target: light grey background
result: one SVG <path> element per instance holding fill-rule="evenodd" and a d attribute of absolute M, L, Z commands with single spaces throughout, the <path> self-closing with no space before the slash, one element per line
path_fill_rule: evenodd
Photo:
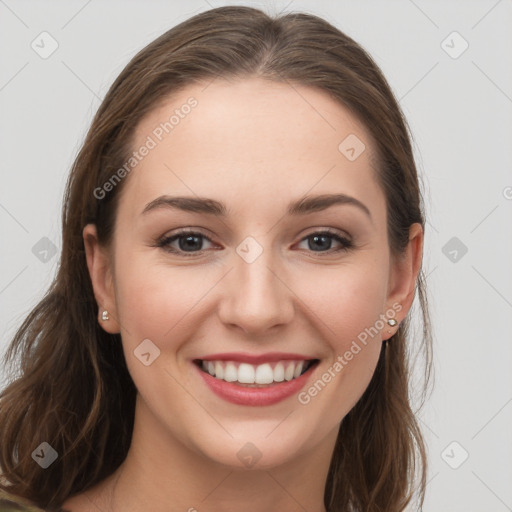
<path fill-rule="evenodd" d="M 435 336 L 436 381 L 433 394 L 421 414 L 430 454 L 429 482 L 425 512 L 504 512 L 512 509 L 512 313 L 512 152 L 512 1 L 448 1 L 402 0 L 388 1 L 277 1 L 273 2 L 165 1 L 28 1 L 0 0 L 0 259 L 0 350 L 4 351 L 16 327 L 44 293 L 57 268 L 61 242 L 60 211 L 65 179 L 94 113 L 112 81 L 137 51 L 169 28 L 196 13 L 221 5 L 242 3 L 266 9 L 271 15 L 282 10 L 311 12 L 326 18 L 369 50 L 383 70 L 402 105 L 413 132 L 419 167 L 424 177 L 428 219 L 424 267 L 427 271 Z M 46 30 L 59 45 L 56 51 L 44 60 L 31 46 L 32 42 L 39 52 L 51 50 L 51 40 L 42 33 Z M 52 256 L 51 243 L 58 251 Z"/>

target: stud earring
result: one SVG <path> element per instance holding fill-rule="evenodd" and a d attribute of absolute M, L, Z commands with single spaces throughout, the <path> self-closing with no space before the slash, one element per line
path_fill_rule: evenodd
<path fill-rule="evenodd" d="M 105 309 L 102 313 L 101 317 L 102 321 L 106 321 L 110 319 L 109 318 L 108 311 L 106 310 Z"/>
<path fill-rule="evenodd" d="M 392 318 L 387 320 L 388 325 L 389 325 L 393 327 L 397 325 L 398 323 L 396 319 Z M 388 334 L 392 334 L 392 331 L 390 330 L 388 330 Z"/>

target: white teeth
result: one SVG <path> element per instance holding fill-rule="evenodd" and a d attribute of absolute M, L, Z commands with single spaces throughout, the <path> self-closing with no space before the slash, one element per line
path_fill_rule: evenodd
<path fill-rule="evenodd" d="M 271 384 L 274 380 L 274 373 L 270 365 L 271 364 L 263 364 L 256 367 L 255 382 L 257 384 Z"/>
<path fill-rule="evenodd" d="M 284 365 L 280 362 L 275 366 L 274 371 L 274 381 L 278 382 L 282 382 L 284 379 Z"/>
<path fill-rule="evenodd" d="M 238 372 L 236 367 L 234 363 L 230 362 L 228 362 L 225 368 L 223 381 L 224 380 L 228 382 L 232 382 L 237 381 L 238 377 Z"/>
<path fill-rule="evenodd" d="M 224 371 L 222 365 L 223 364 L 218 361 L 215 364 L 215 374 L 216 378 L 223 379 L 224 377 Z"/>
<path fill-rule="evenodd" d="M 292 379 L 294 375 L 294 364 L 292 363 L 288 365 L 285 371 L 284 377 L 285 375 L 285 380 L 289 381 L 292 380 Z"/>
<path fill-rule="evenodd" d="M 295 378 L 299 377 L 302 371 L 303 367 L 303 361 L 300 361 L 297 366 L 296 364 L 295 370 L 293 376 Z"/>
<path fill-rule="evenodd" d="M 297 361 L 292 361 L 286 360 L 280 361 L 275 364 L 266 363 L 258 365 L 254 365 L 246 363 L 236 363 L 233 361 L 209 361 L 203 360 L 201 365 L 203 370 L 216 378 L 229 382 L 238 382 L 242 384 L 248 384 L 263 385 L 288 381 L 300 377 L 307 362 L 303 360 Z"/>
<path fill-rule="evenodd" d="M 243 383 L 250 384 L 255 382 L 255 370 L 253 366 L 245 363 L 240 363 L 238 370 L 238 382 Z"/>

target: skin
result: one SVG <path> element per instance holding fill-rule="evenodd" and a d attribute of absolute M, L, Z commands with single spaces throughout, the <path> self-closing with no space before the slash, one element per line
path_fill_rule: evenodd
<path fill-rule="evenodd" d="M 363 394 L 374 372 L 383 342 L 398 329 L 387 325 L 305 406 L 294 396 L 271 406 L 253 407 L 230 404 L 209 391 L 191 361 L 218 352 L 294 352 L 321 359 L 307 386 L 315 382 L 351 345 L 361 331 L 376 324 L 377 318 L 398 303 L 401 307 L 395 318 L 401 322 L 411 307 L 422 254 L 423 234 L 419 224 L 411 225 L 409 245 L 401 258 L 392 258 L 387 237 L 385 197 L 376 180 L 370 160 L 374 144 L 368 131 L 343 107 L 320 90 L 249 78 L 230 82 L 222 80 L 187 87 L 153 111 L 137 127 L 134 149 L 139 147 L 156 126 L 194 95 L 199 104 L 132 170 L 122 191 L 112 247 L 100 247 L 93 224 L 83 230 L 88 266 L 100 312 L 107 309 L 111 320 L 99 322 L 106 331 L 121 334 L 127 365 L 138 390 L 133 440 L 126 460 L 113 475 L 95 487 L 68 500 L 63 507 L 75 511 L 146 511 L 149 503 L 153 512 L 214 510 L 219 512 L 324 511 L 323 497 L 326 478 L 340 422 Z M 208 197 L 225 203 L 230 210 L 226 218 L 162 208 L 142 215 L 146 204 L 164 194 Z M 344 192 L 367 205 L 372 217 L 348 203 L 298 217 L 286 216 L 287 204 L 304 196 Z M 179 228 L 190 228 L 205 235 L 192 258 L 170 253 L 154 245 L 161 236 L 175 234 Z M 334 252 L 342 244 L 328 237 L 325 252 L 309 236 L 328 227 L 353 241 L 354 249 Z M 338 149 L 339 143 L 353 133 L 366 144 L 366 150 L 352 163 Z M 239 256 L 235 249 L 249 235 L 261 245 L 263 253 L 251 264 Z M 143 339 L 150 339 L 160 350 L 160 356 L 146 367 L 133 353 Z M 253 443 L 262 456 L 250 469 L 236 455 L 247 442 Z M 170 244 L 179 250 L 179 239 Z"/>

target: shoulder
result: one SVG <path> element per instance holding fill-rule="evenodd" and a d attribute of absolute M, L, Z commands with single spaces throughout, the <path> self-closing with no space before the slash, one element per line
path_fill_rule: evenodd
<path fill-rule="evenodd" d="M 26 503 L 17 497 L 9 495 L 10 494 L 0 493 L 0 510 L 3 512 L 13 512 L 17 511 L 34 512 L 38 512 L 42 510 L 36 507 L 27 505 Z"/>
<path fill-rule="evenodd" d="M 0 491 L 0 511 L 5 512 L 45 512 L 44 510 L 33 505 L 28 504 L 27 501 L 20 498 L 16 496 Z M 58 512 L 68 512 L 64 509 L 62 509 Z"/>

